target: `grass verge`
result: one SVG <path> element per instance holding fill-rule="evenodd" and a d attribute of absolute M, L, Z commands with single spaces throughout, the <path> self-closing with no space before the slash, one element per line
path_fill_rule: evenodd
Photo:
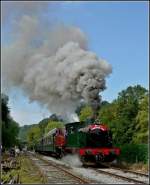
<path fill-rule="evenodd" d="M 34 184 L 39 183 L 37 184 L 43 183 L 41 184 L 46 183 L 46 179 L 45 178 L 41 173 L 39 170 L 34 164 L 31 159 L 26 156 L 22 156 L 20 157 L 21 163 L 21 167 L 19 175 L 20 177 L 20 183 L 23 184 Z"/>
<path fill-rule="evenodd" d="M 16 180 L 20 181 L 16 183 L 23 184 L 45 184 L 47 181 L 46 177 L 42 174 L 40 170 L 36 167 L 32 160 L 27 156 L 26 155 L 22 155 L 16 158 L 16 159 L 18 163 L 19 164 L 17 168 L 11 169 L 10 168 L 7 172 L 3 170 L 2 169 L 1 178 L 2 182 L 5 184 L 9 183 L 12 178 L 16 176 L 19 178 Z"/>

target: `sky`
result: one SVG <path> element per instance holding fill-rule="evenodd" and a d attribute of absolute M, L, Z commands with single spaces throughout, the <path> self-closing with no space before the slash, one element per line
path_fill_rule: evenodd
<path fill-rule="evenodd" d="M 115 1 L 99 2 L 83 2 L 81 1 L 77 2 L 67 1 L 69 2 L 55 3 L 54 11 L 49 4 L 46 10 L 42 10 L 42 19 L 48 20 L 49 16 L 55 22 L 62 22 L 67 25 L 71 25 L 79 27 L 87 36 L 89 49 L 94 52 L 100 57 L 108 61 L 112 66 L 112 72 L 106 81 L 107 89 L 101 93 L 102 99 L 110 102 L 116 98 L 119 92 L 131 85 L 133 86 L 139 84 L 148 89 L 148 14 L 148 2 L 144 1 L 122 2 Z M 50 115 L 50 113 L 46 108 L 42 107 L 36 102 L 30 103 L 28 99 L 20 89 L 15 88 L 7 93 L 9 97 L 9 105 L 12 117 L 21 125 L 37 123 L 44 118 Z M 17 10 L 17 8 L 12 11 L 7 22 L 2 25 L 2 45 L 8 45 L 11 41 L 11 34 L 13 17 L 19 10 L 19 5 Z"/>

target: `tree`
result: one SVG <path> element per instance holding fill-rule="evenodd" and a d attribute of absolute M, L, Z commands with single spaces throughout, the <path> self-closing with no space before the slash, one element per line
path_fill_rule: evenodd
<path fill-rule="evenodd" d="M 38 126 L 34 126 L 32 127 L 31 127 L 27 134 L 27 140 L 29 144 L 29 146 L 34 147 L 34 146 L 37 142 L 39 138 L 40 140 L 40 128 Z"/>
<path fill-rule="evenodd" d="M 138 115 L 139 105 L 140 101 L 141 101 L 147 92 L 147 90 L 139 85 L 135 85 L 137 86 L 130 86 L 126 89 L 120 92 L 117 100 L 118 108 L 119 108 L 117 114 L 118 119 L 121 126 L 121 134 L 124 136 L 119 137 L 119 140 L 121 144 L 126 143 L 131 143 L 133 142 L 133 138 L 135 134 L 136 129 L 136 123 L 137 125 L 136 119 L 137 113 Z"/>
<path fill-rule="evenodd" d="M 18 144 L 18 139 L 19 127 L 18 123 L 13 120 L 10 120 L 9 125 L 10 126 L 6 126 L 4 122 L 3 121 L 2 128 L 2 144 L 4 148 L 14 147 L 14 146 Z"/>
<path fill-rule="evenodd" d="M 43 119 L 42 121 L 40 121 L 38 125 L 39 125 L 40 131 L 40 136 L 42 137 L 45 133 L 45 129 L 48 124 L 49 120 L 49 118 L 47 118 Z"/>
<path fill-rule="evenodd" d="M 57 114 L 53 114 L 48 118 L 46 118 L 42 120 L 38 123 L 40 129 L 40 133 L 41 137 L 45 134 L 45 129 L 47 126 L 49 122 L 54 121 L 58 122 L 62 122 L 62 121 L 61 117 L 56 115 Z"/>
<path fill-rule="evenodd" d="M 49 122 L 46 128 L 45 129 L 45 133 L 47 133 L 51 130 L 55 128 L 63 128 L 64 126 L 63 122 L 57 121 L 49 121 Z"/>
<path fill-rule="evenodd" d="M 2 99 L 2 106 L 1 104 L 2 112 L 2 122 L 4 122 L 7 127 L 8 125 L 8 123 L 10 120 L 9 114 L 10 112 L 8 105 L 8 101 L 9 99 L 7 95 L 3 94 L 1 95 Z"/>
<path fill-rule="evenodd" d="M 31 127 L 35 126 L 35 124 L 33 125 L 25 125 L 21 127 L 20 126 L 19 132 L 19 136 L 18 134 L 19 139 L 22 143 L 25 142 L 27 142 L 27 135 L 28 131 L 32 128 Z"/>
<path fill-rule="evenodd" d="M 100 107 L 102 107 L 110 104 L 109 103 L 108 101 L 102 101 L 100 105 Z"/>
<path fill-rule="evenodd" d="M 148 93 L 147 96 L 146 94 L 140 102 L 139 105 L 139 109 L 138 113 L 136 117 L 136 131 L 134 135 L 133 141 L 136 143 L 147 143 L 148 141 L 148 111 L 149 113 L 148 109 L 149 111 L 148 98 Z"/>
<path fill-rule="evenodd" d="M 145 96 L 146 93 L 147 95 L 148 90 L 143 87 L 139 85 L 135 85 L 137 86 L 129 86 L 127 89 L 123 90 L 119 93 L 118 94 L 118 100 L 120 99 L 124 99 L 129 100 L 127 99 L 131 98 L 135 101 L 139 101 L 138 102 Z"/>
<path fill-rule="evenodd" d="M 91 107 L 87 105 L 81 110 L 80 114 L 79 119 L 80 117 L 80 121 L 86 121 L 86 119 L 93 116 L 93 111 Z"/>
<path fill-rule="evenodd" d="M 132 143 L 134 138 L 136 134 L 137 121 L 137 117 L 140 105 L 140 103 L 147 92 L 147 90 L 139 85 L 135 86 L 130 86 L 126 89 L 122 91 L 118 94 L 118 98 L 111 103 L 112 104 L 107 104 L 101 107 L 100 111 L 99 112 L 99 118 L 104 122 L 108 124 L 113 132 L 113 138 L 115 143 L 120 144 L 128 143 Z"/>
<path fill-rule="evenodd" d="M 17 143 L 18 145 L 18 141 L 17 139 L 19 131 L 19 127 L 18 123 L 13 120 L 10 116 L 10 111 L 8 105 L 8 103 L 9 99 L 7 95 L 3 94 L 2 95 L 2 144 L 3 148 L 8 148 L 16 145 Z"/>
<path fill-rule="evenodd" d="M 117 112 L 117 103 L 114 102 L 110 104 L 106 104 L 100 107 L 102 108 L 99 110 L 98 116 L 99 120 L 103 121 L 102 122 L 107 124 L 108 122 L 108 125 L 111 121 L 115 120 Z"/>

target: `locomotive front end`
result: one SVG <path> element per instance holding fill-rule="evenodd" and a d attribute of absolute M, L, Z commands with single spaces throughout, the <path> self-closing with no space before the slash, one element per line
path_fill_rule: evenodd
<path fill-rule="evenodd" d="M 110 162 L 114 161 L 117 157 L 118 156 L 120 155 L 120 149 L 118 148 L 81 148 L 79 151 L 79 152 L 82 162 L 86 162 L 90 161 L 98 163 L 103 162 Z"/>
<path fill-rule="evenodd" d="M 103 124 L 93 124 L 88 127 L 87 138 L 87 146 L 83 148 L 80 148 L 79 153 L 82 161 L 85 162 L 91 161 L 94 162 L 98 163 L 103 162 L 111 162 L 115 160 L 120 154 L 120 149 L 112 146 L 112 136 L 111 132 L 107 126 Z"/>

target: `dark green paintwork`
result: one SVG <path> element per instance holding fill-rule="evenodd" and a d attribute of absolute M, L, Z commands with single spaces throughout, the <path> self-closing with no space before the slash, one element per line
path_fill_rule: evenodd
<path fill-rule="evenodd" d="M 67 142 L 66 146 L 69 147 L 73 147 L 77 148 L 86 146 L 86 133 L 80 132 L 78 130 L 83 127 L 86 126 L 85 123 L 81 122 L 76 122 L 72 123 L 66 124 L 67 136 Z"/>
<path fill-rule="evenodd" d="M 36 146 L 36 150 L 39 151 L 44 151 L 55 152 L 55 147 L 53 147 L 53 145 L 48 144 L 46 145 L 42 145 L 44 146 L 40 145 Z"/>
<path fill-rule="evenodd" d="M 66 146 L 69 147 L 78 147 L 76 148 L 81 147 L 87 146 L 86 145 L 86 134 L 82 132 L 78 132 L 78 134 L 76 131 L 75 133 L 69 134 L 68 134 L 67 138 L 67 142 Z"/>
<path fill-rule="evenodd" d="M 69 123 L 64 126 L 66 126 L 67 134 L 66 143 L 66 147 L 75 147 L 73 148 L 85 147 L 87 144 L 87 134 L 82 132 L 79 132 L 78 130 L 83 127 L 87 125 L 87 123 L 79 122 L 75 122 L 73 123 Z M 44 151 L 55 152 L 56 149 L 55 148 L 53 145 L 53 139 L 51 136 L 51 143 L 45 145 L 45 144 L 40 143 L 36 146 L 36 150 L 39 151 Z"/>

